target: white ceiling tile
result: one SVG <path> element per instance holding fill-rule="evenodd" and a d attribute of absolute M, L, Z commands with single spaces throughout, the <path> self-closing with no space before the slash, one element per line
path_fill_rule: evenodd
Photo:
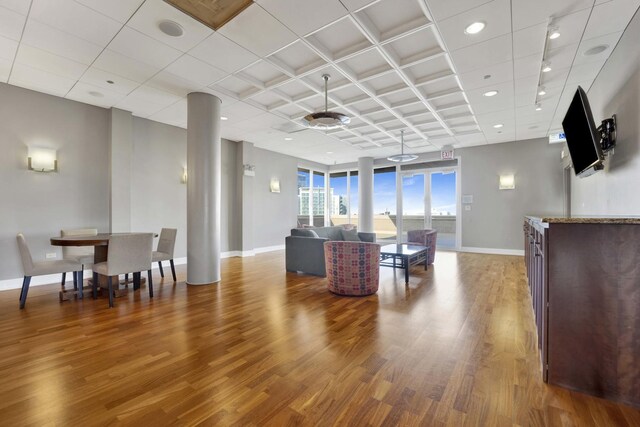
<path fill-rule="evenodd" d="M 267 56 L 275 51 L 296 40 L 296 35 L 257 4 L 254 3 L 243 11 L 219 30 L 221 34 L 259 56 Z M 256 30 L 250 31 L 246 30 L 251 28 Z"/>
<path fill-rule="evenodd" d="M 0 8 L 0 36 L 19 41 L 21 37 L 24 26 L 26 20 L 25 16 L 11 10 L 1 7 Z"/>
<path fill-rule="evenodd" d="M 377 0 L 341 0 L 341 3 L 345 5 L 349 11 L 356 11 L 375 2 Z"/>
<path fill-rule="evenodd" d="M 541 56 L 544 49 L 545 40 L 547 31 L 547 23 L 542 23 L 517 31 L 513 33 L 513 55 L 515 59 L 538 54 Z"/>
<path fill-rule="evenodd" d="M 276 62 L 280 67 L 284 66 L 291 70 L 291 74 L 298 75 L 307 72 L 312 69 L 317 68 L 325 64 L 323 60 L 305 44 L 301 41 L 297 41 L 269 57 L 269 60 Z"/>
<path fill-rule="evenodd" d="M 168 45 L 183 52 L 190 50 L 207 37 L 213 34 L 213 30 L 199 22 L 162 0 L 146 0 L 144 4 L 140 7 L 127 23 L 128 26 L 136 30 Z M 169 20 L 178 23 L 184 29 L 184 34 L 179 37 L 172 37 L 167 35 L 160 30 L 158 24 L 164 20 Z"/>
<path fill-rule="evenodd" d="M 18 42 L 10 39 L 6 38 L 0 36 L 0 59 L 4 59 L 13 62 L 18 46 Z"/>
<path fill-rule="evenodd" d="M 190 55 L 184 55 L 168 66 L 165 70 L 181 78 L 195 82 L 202 86 L 207 86 L 216 82 L 228 75 L 228 73 L 210 65 Z"/>
<path fill-rule="evenodd" d="M 134 90 L 127 98 L 158 105 L 164 108 L 180 100 L 182 97 L 169 92 L 145 85 L 143 85 Z"/>
<path fill-rule="evenodd" d="M 155 67 L 164 68 L 183 54 L 178 50 L 137 31 L 128 27 L 124 27 L 107 47 L 111 50 Z"/>
<path fill-rule="evenodd" d="M 8 81 L 8 80 L 12 65 L 12 61 L 5 59 L 0 58 L 0 82 L 5 83 Z"/>
<path fill-rule="evenodd" d="M 458 72 L 462 73 L 477 69 L 481 69 L 485 67 L 512 60 L 512 41 L 511 34 L 507 34 L 499 37 L 451 52 L 451 55 Z"/>
<path fill-rule="evenodd" d="M 161 70 L 161 67 L 153 66 L 147 64 L 133 59 L 113 51 L 106 49 L 100 55 L 95 62 L 93 66 L 99 69 L 125 78 L 135 82 L 142 83 Z"/>
<path fill-rule="evenodd" d="M 495 37 L 511 33 L 511 4 L 510 0 L 495 0 L 439 22 L 439 27 L 447 47 L 451 51 L 495 38 Z M 479 33 L 470 35 L 465 34 L 465 28 L 470 24 L 478 21 L 486 23 L 485 29 Z"/>
<path fill-rule="evenodd" d="M 245 120 L 261 115 L 265 113 L 264 111 L 258 108 L 252 106 L 244 102 L 238 102 L 231 105 L 222 105 L 222 115 L 228 118 L 226 124 L 230 125 L 234 125 Z"/>
<path fill-rule="evenodd" d="M 332 57 L 336 60 L 372 45 L 365 36 L 355 25 L 349 18 L 344 18 L 337 21 L 331 25 L 307 37 L 307 40 L 322 51 L 328 51 L 328 55 Z"/>
<path fill-rule="evenodd" d="M 76 62 L 27 45 L 22 44 L 19 49 L 15 61 L 18 63 L 64 77 L 77 80 L 83 73 L 87 69 L 87 65 Z"/>
<path fill-rule="evenodd" d="M 72 0 L 33 0 L 31 10 L 29 15 L 29 19 L 33 19 L 57 29 L 68 33 L 100 46 L 106 46 L 123 25 L 116 21 L 83 5 Z"/>
<path fill-rule="evenodd" d="M 259 5 L 299 36 L 304 36 L 344 16 L 348 13 L 347 9 L 337 0 L 323 0 L 322 7 L 318 7 L 318 2 L 314 0 L 256 0 Z"/>
<path fill-rule="evenodd" d="M 10 84 L 45 93 L 63 97 L 72 88 L 76 81 L 50 73 L 20 64 L 14 64 L 9 82 Z"/>
<path fill-rule="evenodd" d="M 28 19 L 22 40 L 23 43 L 49 52 L 87 65 L 91 64 L 100 53 L 103 47 L 36 21 L 32 19 Z"/>
<path fill-rule="evenodd" d="M 448 0 L 427 0 L 428 7 L 436 20 L 443 20 L 447 18 L 464 12 L 490 2 L 492 0 L 458 0 L 454 1 Z"/>
<path fill-rule="evenodd" d="M 205 62 L 229 73 L 231 73 L 243 68 L 258 60 L 259 58 L 247 50 L 225 37 L 219 33 L 214 33 L 190 51 L 189 54 Z"/>
<path fill-rule="evenodd" d="M 152 120 L 159 121 L 159 122 L 172 124 L 178 126 L 181 124 L 186 123 L 188 119 L 187 110 L 187 104 L 188 104 L 186 99 L 182 99 L 171 105 L 161 110 L 149 117 Z"/>
<path fill-rule="evenodd" d="M 583 40 L 580 44 L 574 61 L 574 65 L 583 64 L 591 62 L 599 62 L 608 57 L 615 47 L 623 33 L 621 31 L 616 33 L 612 33 L 597 37 Z M 606 49 L 600 53 L 593 55 L 584 55 L 588 50 L 597 46 L 606 46 Z"/>
<path fill-rule="evenodd" d="M 598 37 L 610 33 L 622 31 L 626 28 L 631 18 L 640 6 L 640 0 L 612 0 L 594 7 L 590 18 L 584 33 L 583 39 L 588 39 Z"/>
<path fill-rule="evenodd" d="M 18 13 L 24 16 L 26 16 L 28 13 L 30 5 L 30 1 L 20 0 L 0 0 L 0 7 L 3 7 Z"/>
<path fill-rule="evenodd" d="M 125 97 L 125 95 L 117 92 L 107 90 L 101 87 L 97 87 L 83 82 L 77 82 L 66 96 L 66 98 L 85 103 L 105 108 L 110 108 L 116 104 Z"/>
<path fill-rule="evenodd" d="M 514 89 L 513 82 L 507 82 L 483 88 L 475 89 L 466 92 L 470 103 L 477 114 L 484 114 L 508 109 L 514 107 Z M 498 91 L 497 95 L 490 97 L 484 96 L 484 93 L 489 89 Z"/>
<path fill-rule="evenodd" d="M 584 81 L 593 81 L 596 77 L 604 64 L 606 60 L 604 59 L 598 62 L 592 62 L 584 64 L 576 65 L 572 67 L 568 75 L 567 80 L 567 85 L 571 84 L 575 84 Z"/>
<path fill-rule="evenodd" d="M 126 95 L 138 87 L 140 83 L 110 72 L 99 69 L 94 66 L 87 69 L 79 81 L 108 91 Z M 114 83 L 109 83 L 110 81 Z"/>
<path fill-rule="evenodd" d="M 74 0 L 115 20 L 121 23 L 125 23 L 140 6 L 145 0 L 107 0 L 109 1 L 101 0 Z"/>
<path fill-rule="evenodd" d="M 165 70 L 163 70 L 145 83 L 145 85 L 168 92 L 181 97 L 185 97 L 192 92 L 197 92 L 203 85 L 179 77 Z"/>
<path fill-rule="evenodd" d="M 459 76 L 464 89 L 468 90 L 480 88 L 511 81 L 513 80 L 513 61 L 504 62 L 483 68 L 464 73 Z"/>
<path fill-rule="evenodd" d="M 129 96 L 119 102 L 115 106 L 116 108 L 131 112 L 134 116 L 146 118 L 150 117 L 167 106 L 150 103 L 135 97 Z"/>
<path fill-rule="evenodd" d="M 550 17 L 558 17 L 569 14 L 576 11 L 593 7 L 593 0 L 571 0 L 570 2 L 553 0 L 537 0 L 535 1 L 517 1 L 513 2 L 513 29 L 516 31 L 537 24 L 548 22 Z"/>
<path fill-rule="evenodd" d="M 420 6 L 419 2 L 412 0 L 381 0 L 364 9 L 355 15 L 359 18 L 364 16 L 371 29 L 375 31 L 377 37 L 382 41 L 413 29 L 430 23 Z"/>
<path fill-rule="evenodd" d="M 230 96 L 220 91 L 214 89 L 210 87 L 205 87 L 198 90 L 201 92 L 208 93 L 217 97 L 221 100 L 223 107 L 227 107 L 240 101 L 237 100 L 237 99 Z"/>

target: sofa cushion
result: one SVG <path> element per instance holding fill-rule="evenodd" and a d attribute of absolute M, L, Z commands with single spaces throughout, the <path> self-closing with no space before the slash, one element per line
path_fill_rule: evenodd
<path fill-rule="evenodd" d="M 320 238 L 321 237 L 326 238 L 333 241 L 341 241 L 343 240 L 341 232 L 342 228 L 340 227 L 319 227 L 314 229 Z"/>
<path fill-rule="evenodd" d="M 341 229 L 342 240 L 347 241 L 359 242 L 361 240 L 356 230 L 347 230 L 343 229 L 342 231 Z"/>
<path fill-rule="evenodd" d="M 317 233 L 316 233 L 314 229 L 309 228 L 307 229 L 296 229 L 292 230 L 292 235 L 294 235 L 300 237 L 308 237 L 317 238 L 319 237 Z M 294 233 L 295 230 L 295 235 Z"/>

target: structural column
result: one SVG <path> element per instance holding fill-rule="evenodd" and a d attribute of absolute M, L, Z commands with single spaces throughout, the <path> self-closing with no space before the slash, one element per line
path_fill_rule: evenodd
<path fill-rule="evenodd" d="M 112 108 L 110 112 L 109 143 L 110 184 L 109 217 L 109 232 L 131 232 L 131 194 L 133 143 L 133 118 L 131 112 Z"/>
<path fill-rule="evenodd" d="M 373 216 L 373 171 L 374 159 L 371 157 L 358 158 L 358 183 L 359 201 L 358 224 L 359 231 L 364 232 L 374 232 Z"/>
<path fill-rule="evenodd" d="M 189 93 L 188 98 L 187 156 L 187 283 L 191 285 L 213 284 L 220 281 L 220 251 L 221 181 L 221 149 L 220 124 L 221 100 L 213 95 L 202 93 Z"/>

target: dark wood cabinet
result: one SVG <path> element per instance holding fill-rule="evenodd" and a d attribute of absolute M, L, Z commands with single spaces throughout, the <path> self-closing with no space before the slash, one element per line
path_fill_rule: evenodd
<path fill-rule="evenodd" d="M 640 407 L 640 219 L 626 218 L 584 218 L 580 219 L 527 217 L 524 224 L 525 262 L 538 334 L 538 339 L 544 380 L 548 383 Z"/>

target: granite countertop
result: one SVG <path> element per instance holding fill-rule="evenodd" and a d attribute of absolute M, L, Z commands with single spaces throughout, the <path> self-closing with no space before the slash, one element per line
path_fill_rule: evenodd
<path fill-rule="evenodd" d="M 561 224 L 636 224 L 640 225 L 640 217 L 609 216 L 577 216 L 571 217 L 557 216 L 553 217 L 547 216 L 532 216 L 534 215 L 526 217 L 532 220 L 550 224 L 556 223 Z"/>

